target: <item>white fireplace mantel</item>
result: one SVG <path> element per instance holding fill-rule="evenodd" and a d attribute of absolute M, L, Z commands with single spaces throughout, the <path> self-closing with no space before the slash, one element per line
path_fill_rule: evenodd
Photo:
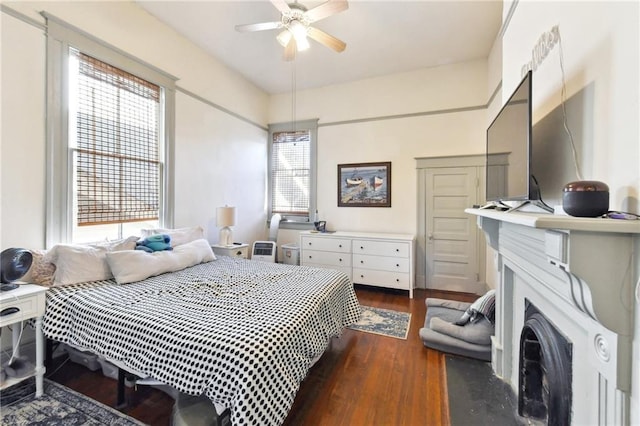
<path fill-rule="evenodd" d="M 497 253 L 497 269 L 501 277 L 496 294 L 496 332 L 492 342 L 492 364 L 496 375 L 509 382 L 517 394 L 519 337 L 524 321 L 524 299 L 528 300 L 538 307 L 573 344 L 573 390 L 572 419 L 574 424 L 590 423 L 623 425 L 629 423 L 629 395 L 631 383 L 634 309 L 633 284 L 633 247 L 635 234 L 640 234 L 640 220 L 622 220 L 598 218 L 579 218 L 561 215 L 515 212 L 503 212 L 479 209 L 466 209 L 466 213 L 478 216 L 478 225 L 485 232 L 488 243 Z"/>

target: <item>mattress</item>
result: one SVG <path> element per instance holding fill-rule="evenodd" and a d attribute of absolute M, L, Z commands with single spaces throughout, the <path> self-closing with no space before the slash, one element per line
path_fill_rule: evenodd
<path fill-rule="evenodd" d="M 345 273 L 333 270 L 253 261 L 221 256 L 217 260 L 133 283 L 120 285 L 111 280 L 56 287 L 47 292 L 47 302 L 42 331 L 48 338 L 92 351 L 132 371 L 148 376 L 190 395 L 204 394 L 216 404 L 230 409 L 232 424 L 280 424 L 285 420 L 301 382 L 307 374 L 313 360 L 323 353 L 332 337 L 340 336 L 345 327 L 356 322 L 360 315 L 360 307 L 351 282 Z"/>

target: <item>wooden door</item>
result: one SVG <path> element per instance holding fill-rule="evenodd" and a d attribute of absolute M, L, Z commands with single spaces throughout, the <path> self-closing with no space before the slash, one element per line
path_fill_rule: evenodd
<path fill-rule="evenodd" d="M 484 288 L 481 279 L 478 250 L 478 232 L 475 216 L 465 214 L 464 209 L 478 204 L 480 179 L 479 173 L 481 169 L 477 167 L 445 167 L 441 168 L 430 168 L 425 171 L 425 193 L 426 267 L 426 288 L 480 294 Z"/>

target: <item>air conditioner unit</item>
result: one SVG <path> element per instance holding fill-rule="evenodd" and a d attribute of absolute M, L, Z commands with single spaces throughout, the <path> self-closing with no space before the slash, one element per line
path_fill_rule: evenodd
<path fill-rule="evenodd" d="M 276 263 L 277 259 L 277 235 L 281 219 L 281 215 L 276 213 L 272 217 L 270 223 L 269 241 L 255 241 L 253 244 L 251 259 L 260 261 Z"/>
<path fill-rule="evenodd" d="M 251 259 L 260 261 L 269 262 L 276 262 L 277 246 L 275 241 L 255 241 L 253 244 L 252 254 Z"/>

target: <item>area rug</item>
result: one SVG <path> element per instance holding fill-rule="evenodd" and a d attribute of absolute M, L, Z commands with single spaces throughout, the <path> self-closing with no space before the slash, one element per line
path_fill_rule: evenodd
<path fill-rule="evenodd" d="M 446 381 L 451 426 L 482 425 L 508 425 L 525 424 L 517 421 L 517 402 L 509 386 L 494 375 L 490 363 L 469 358 L 451 355 L 445 355 Z"/>
<path fill-rule="evenodd" d="M 362 315 L 360 319 L 357 323 L 350 326 L 349 328 L 360 331 L 401 339 L 406 339 L 409 331 L 411 314 L 409 313 L 361 305 Z"/>
<path fill-rule="evenodd" d="M 113 409 L 61 385 L 45 379 L 43 396 L 35 399 L 35 379 L 29 379 L 3 390 L 0 403 L 2 407 L 0 418 L 0 424 L 9 426 L 28 425 L 85 425 L 89 426 L 96 425 L 140 426 L 144 424 Z"/>

